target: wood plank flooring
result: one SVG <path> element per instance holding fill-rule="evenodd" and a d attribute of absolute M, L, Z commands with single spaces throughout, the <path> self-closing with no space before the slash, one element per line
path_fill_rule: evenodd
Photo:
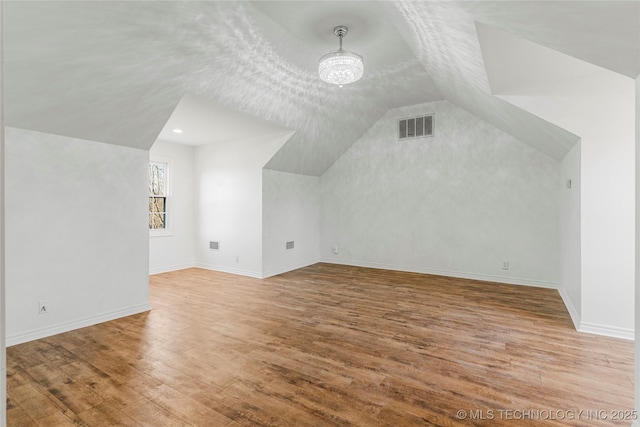
<path fill-rule="evenodd" d="M 195 269 L 150 276 L 152 311 L 8 348 L 8 426 L 348 426 L 449 426 L 462 425 L 507 426 L 592 426 L 629 425 L 633 403 L 633 343 L 576 332 L 557 291 L 553 290 L 327 264 L 318 264 L 265 280 Z"/>

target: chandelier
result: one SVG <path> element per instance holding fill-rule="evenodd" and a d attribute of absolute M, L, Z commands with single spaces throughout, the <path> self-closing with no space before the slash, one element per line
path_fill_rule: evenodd
<path fill-rule="evenodd" d="M 342 40 L 349 30 L 346 26 L 336 26 L 333 33 L 339 38 L 340 42 L 339 49 L 328 53 L 322 56 L 319 61 L 319 77 L 324 81 L 329 83 L 339 85 L 340 88 L 345 84 L 351 83 L 360 79 L 363 74 L 363 58 L 356 53 L 342 49 Z"/>

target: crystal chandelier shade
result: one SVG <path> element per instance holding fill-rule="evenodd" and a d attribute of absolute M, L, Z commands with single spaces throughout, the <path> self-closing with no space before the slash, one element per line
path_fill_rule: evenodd
<path fill-rule="evenodd" d="M 364 68 L 362 56 L 356 53 L 342 49 L 342 38 L 347 34 L 348 28 L 343 26 L 338 26 L 334 28 L 334 33 L 340 38 L 340 47 L 337 51 L 332 51 L 322 56 L 319 61 L 319 68 L 318 72 L 319 76 L 323 81 L 340 86 L 357 81 L 363 76 Z"/>

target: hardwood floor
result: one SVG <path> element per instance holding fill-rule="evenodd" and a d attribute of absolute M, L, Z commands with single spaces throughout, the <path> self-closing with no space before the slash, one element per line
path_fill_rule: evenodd
<path fill-rule="evenodd" d="M 629 425 L 633 403 L 633 343 L 576 332 L 557 291 L 553 290 L 327 264 L 318 264 L 265 280 L 195 269 L 150 276 L 152 311 L 8 348 L 8 426 L 240 426 L 421 426 L 484 425 L 488 426 Z"/>

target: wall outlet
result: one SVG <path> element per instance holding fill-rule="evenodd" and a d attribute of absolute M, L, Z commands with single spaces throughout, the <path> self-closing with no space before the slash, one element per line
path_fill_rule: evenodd
<path fill-rule="evenodd" d="M 509 261 L 504 261 L 502 264 L 502 269 L 505 270 L 509 270 Z"/>
<path fill-rule="evenodd" d="M 240 262 L 239 261 L 239 255 L 236 255 L 235 260 L 236 263 Z"/>
<path fill-rule="evenodd" d="M 49 311 L 49 305 L 47 301 L 39 301 L 39 305 L 38 314 L 47 314 Z"/>

